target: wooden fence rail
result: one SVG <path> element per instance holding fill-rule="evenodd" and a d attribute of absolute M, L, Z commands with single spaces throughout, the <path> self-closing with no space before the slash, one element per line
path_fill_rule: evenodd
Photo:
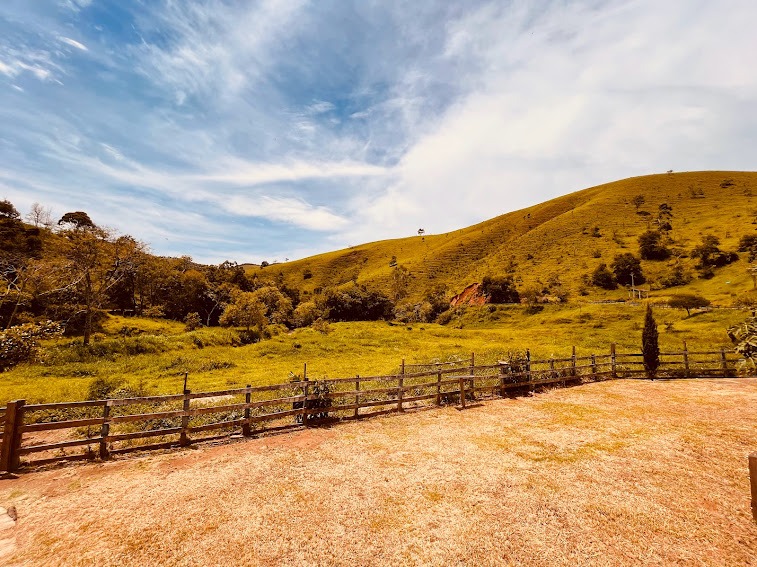
<path fill-rule="evenodd" d="M 523 394 L 549 386 L 565 386 L 590 381 L 645 376 L 642 355 L 635 353 L 617 353 L 613 344 L 609 354 L 576 357 L 574 348 L 571 357 L 532 360 L 529 353 L 524 360 L 475 365 L 475 357 L 456 363 L 406 365 L 403 360 L 398 374 L 383 376 L 362 376 L 317 380 L 302 380 L 266 386 L 237 388 L 210 392 L 193 392 L 186 388 L 181 394 L 72 402 L 29 404 L 24 400 L 10 401 L 0 412 L 0 471 L 8 475 L 24 466 L 79 459 L 108 459 L 113 455 L 137 450 L 174 447 L 229 436 L 247 437 L 264 432 L 292 429 L 340 419 L 357 419 L 379 414 L 433 405 L 458 404 L 464 409 L 469 401 Z M 735 376 L 737 356 L 724 350 L 696 352 L 685 350 L 661 353 L 660 377 L 671 378 Z"/>

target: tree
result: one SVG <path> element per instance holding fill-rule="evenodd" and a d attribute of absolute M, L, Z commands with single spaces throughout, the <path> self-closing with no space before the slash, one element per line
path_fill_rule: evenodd
<path fill-rule="evenodd" d="M 129 273 L 131 258 L 142 251 L 142 245 L 130 237 L 115 238 L 107 231 L 95 225 L 85 212 L 66 213 L 59 223 L 67 226 L 61 231 L 66 240 L 64 255 L 67 261 L 65 268 L 67 273 L 70 304 L 73 309 L 72 316 L 82 312 L 84 317 L 83 328 L 83 343 L 89 344 L 93 326 L 93 315 L 103 304 L 110 289 Z"/>
<path fill-rule="evenodd" d="M 519 294 L 511 277 L 503 276 L 485 276 L 482 281 L 481 288 L 482 293 L 487 297 L 489 303 L 518 303 L 520 300 Z"/>
<path fill-rule="evenodd" d="M 87 213 L 82 211 L 76 211 L 74 212 L 69 212 L 64 214 L 58 222 L 58 225 L 62 225 L 75 228 L 77 230 L 94 229 L 98 228 L 93 222 Z"/>
<path fill-rule="evenodd" d="M 660 231 L 668 231 L 672 230 L 672 219 L 673 215 L 672 211 L 672 207 L 666 203 L 661 203 L 658 208 L 657 223 Z"/>
<path fill-rule="evenodd" d="M 36 202 L 31 205 L 30 211 L 25 217 L 28 222 L 36 227 L 48 227 L 52 226 L 52 210 L 48 207 L 46 208 Z"/>
<path fill-rule="evenodd" d="M 699 259 L 699 268 L 705 268 L 722 267 L 739 258 L 735 253 L 723 251 L 719 248 L 720 241 L 715 235 L 704 235 L 702 238 L 702 243 L 693 249 L 691 255 L 694 258 Z"/>
<path fill-rule="evenodd" d="M 614 275 L 607 267 L 606 263 L 601 263 L 592 274 L 591 279 L 592 285 L 599 287 L 603 289 L 612 290 L 616 288 L 617 286 Z"/>
<path fill-rule="evenodd" d="M 14 219 L 18 219 L 20 215 L 15 207 L 8 199 L 0 201 L 0 218 Z"/>
<path fill-rule="evenodd" d="M 657 328 L 655 320 L 653 316 L 651 305 L 647 304 L 644 326 L 642 334 L 642 349 L 643 361 L 647 376 L 651 379 L 655 378 L 659 365 L 659 354 L 660 354 Z"/>
<path fill-rule="evenodd" d="M 639 194 L 635 196 L 634 196 L 631 201 L 633 205 L 634 205 L 637 212 L 638 212 L 640 208 L 645 202 L 645 198 L 643 194 Z"/>
<path fill-rule="evenodd" d="M 641 258 L 645 260 L 664 260 L 670 257 L 671 251 L 663 243 L 663 235 L 658 231 L 647 231 L 638 236 L 639 250 Z"/>
<path fill-rule="evenodd" d="M 642 272 L 639 259 L 630 253 L 624 253 L 615 256 L 611 266 L 614 275 L 617 282 L 622 285 L 632 285 L 644 283 L 645 279 Z"/>
<path fill-rule="evenodd" d="M 757 258 L 757 234 L 750 234 L 742 236 L 739 242 L 738 249 L 737 247 L 738 252 L 748 252 L 748 261 L 751 262 L 755 261 Z"/>
<path fill-rule="evenodd" d="M 225 326 L 242 326 L 249 333 L 253 326 L 257 326 L 261 329 L 266 324 L 265 307 L 259 300 L 253 292 L 237 291 L 233 293 L 231 302 L 227 304 L 220 319 L 221 324 Z"/>
<path fill-rule="evenodd" d="M 688 294 L 677 294 L 670 297 L 667 304 L 672 308 L 681 309 L 685 309 L 687 312 L 687 316 L 690 316 L 690 310 L 696 308 L 702 308 L 710 305 L 710 301 L 704 297 L 694 294 L 686 293 Z"/>

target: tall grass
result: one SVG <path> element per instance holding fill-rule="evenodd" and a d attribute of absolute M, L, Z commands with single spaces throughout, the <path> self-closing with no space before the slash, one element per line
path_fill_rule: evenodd
<path fill-rule="evenodd" d="M 448 325 L 424 324 L 405 325 L 385 322 L 332 323 L 327 334 L 307 327 L 243 347 L 235 330 L 216 328 L 185 332 L 181 325 L 162 330 L 161 334 L 147 332 L 130 337 L 119 334 L 104 334 L 86 348 L 79 340 L 50 342 L 43 349 L 40 363 L 22 365 L 0 375 L 0 403 L 21 397 L 30 402 L 76 400 L 85 398 L 94 379 L 107 379 L 144 394 L 180 393 L 186 372 L 189 376 L 189 387 L 195 391 L 277 383 L 288 381 L 290 374 L 303 375 L 305 364 L 311 379 L 397 373 L 403 358 L 408 364 L 468 357 L 475 351 L 477 363 L 494 362 L 512 351 L 530 349 L 534 358 L 567 357 L 575 345 L 579 355 L 607 353 L 611 343 L 616 343 L 620 351 L 640 352 L 643 305 L 548 305 L 541 313 L 526 315 L 523 305 L 462 308 Z M 656 313 L 660 330 L 661 350 L 678 350 L 686 340 L 690 350 L 731 347 L 724 329 L 746 317 L 746 312 L 717 309 L 687 317 L 685 311 L 657 308 Z M 139 324 L 144 320 L 130 319 L 130 323 Z"/>

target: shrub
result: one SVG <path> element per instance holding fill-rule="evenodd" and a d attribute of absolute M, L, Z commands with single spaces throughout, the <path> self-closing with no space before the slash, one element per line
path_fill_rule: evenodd
<path fill-rule="evenodd" d="M 318 308 L 315 302 L 307 301 L 299 304 L 295 309 L 292 316 L 294 325 L 296 327 L 306 327 L 310 325 L 321 316 L 321 312 Z"/>
<path fill-rule="evenodd" d="M 692 280 L 692 276 L 684 270 L 683 266 L 679 265 L 676 265 L 668 272 L 661 277 L 659 281 L 660 285 L 665 288 L 680 286 L 688 284 Z"/>
<path fill-rule="evenodd" d="M 63 332 L 60 324 L 50 321 L 38 324 L 26 324 L 12 327 L 0 332 L 0 373 L 20 363 L 32 361 L 38 349 L 38 341 L 42 338 L 58 336 Z"/>
<path fill-rule="evenodd" d="M 663 244 L 663 235 L 657 231 L 646 231 L 640 235 L 638 239 L 639 247 L 639 252 L 642 259 L 649 260 L 664 260 L 670 257 L 671 253 L 670 249 Z"/>
<path fill-rule="evenodd" d="M 185 330 L 189 332 L 193 331 L 201 327 L 202 323 L 199 315 L 196 311 L 188 314 L 184 319 L 185 326 Z"/>
<path fill-rule="evenodd" d="M 601 263 L 591 275 L 591 282 L 594 286 L 609 290 L 614 290 L 617 286 L 613 273 L 608 270 L 606 263 Z"/>
<path fill-rule="evenodd" d="M 748 261 L 753 262 L 757 257 L 757 234 L 749 234 L 741 237 L 737 250 L 740 252 L 748 252 Z"/>
<path fill-rule="evenodd" d="M 724 266 L 738 259 L 737 254 L 720 250 L 719 246 L 720 241 L 715 235 L 704 235 L 702 238 L 702 243 L 692 250 L 691 257 L 699 259 L 699 267 L 703 269 L 709 268 L 720 267 Z"/>
<path fill-rule="evenodd" d="M 521 300 L 512 277 L 508 276 L 485 276 L 482 281 L 481 288 L 482 293 L 487 296 L 489 303 L 517 303 Z"/>

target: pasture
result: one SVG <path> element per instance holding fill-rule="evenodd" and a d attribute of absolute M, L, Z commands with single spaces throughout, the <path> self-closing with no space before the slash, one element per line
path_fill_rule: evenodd
<path fill-rule="evenodd" d="M 623 304 L 571 304 L 546 306 L 541 313 L 526 316 L 522 305 L 469 307 L 447 325 L 427 324 L 404 325 L 386 322 L 330 323 L 323 333 L 309 327 L 283 333 L 252 345 L 241 346 L 234 329 L 206 328 L 186 333 L 182 324 L 163 320 L 110 316 L 103 333 L 96 335 L 92 345 L 84 347 L 78 339 L 63 339 L 43 345 L 39 364 L 24 364 L 2 374 L 0 382 L 0 402 L 23 398 L 29 403 L 86 400 L 95 379 L 140 395 L 174 394 L 182 391 L 185 372 L 193 392 L 281 383 L 290 379 L 290 373 L 301 376 L 305 363 L 312 379 L 395 373 L 404 358 L 407 363 L 424 363 L 434 360 L 467 359 L 473 351 L 480 363 L 494 362 L 511 351 L 530 349 L 535 358 L 568 357 L 574 345 L 579 356 L 608 353 L 612 342 L 623 352 L 640 351 L 643 306 Z M 692 350 L 708 350 L 732 346 L 724 330 L 747 317 L 745 311 L 716 309 L 687 317 L 685 311 L 659 308 L 656 312 L 662 350 L 679 350 L 684 340 Z"/>

